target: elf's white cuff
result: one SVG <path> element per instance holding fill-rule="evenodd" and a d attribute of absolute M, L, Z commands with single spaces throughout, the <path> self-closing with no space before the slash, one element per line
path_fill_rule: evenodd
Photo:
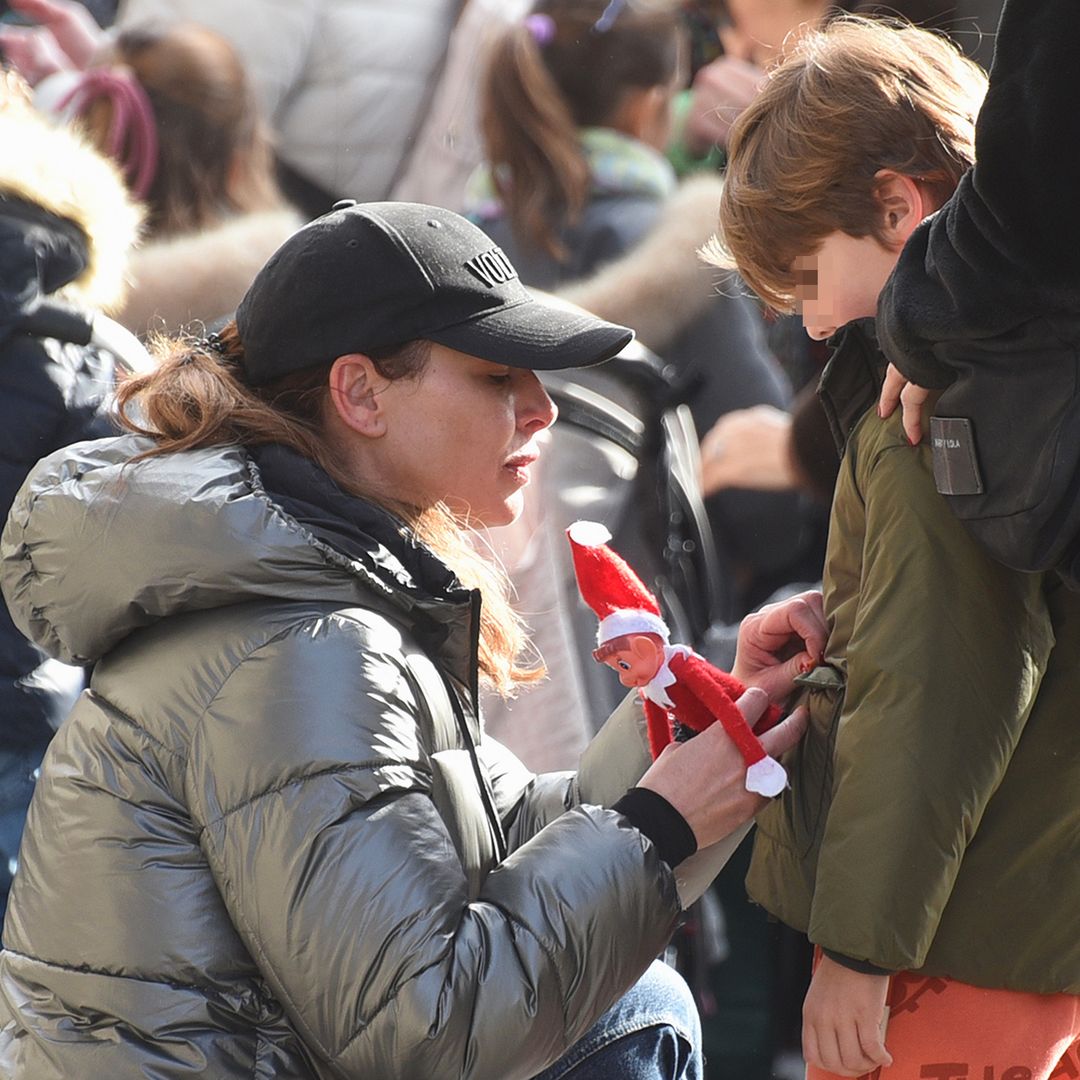
<path fill-rule="evenodd" d="M 747 790 L 768 797 L 774 797 L 782 792 L 787 785 L 787 775 L 785 769 L 773 758 L 767 756 L 748 768 L 745 785 Z"/>

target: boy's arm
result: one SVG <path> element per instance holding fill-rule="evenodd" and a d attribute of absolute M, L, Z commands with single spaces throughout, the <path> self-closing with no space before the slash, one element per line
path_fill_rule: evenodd
<path fill-rule="evenodd" d="M 907 447 L 894 420 L 870 460 L 857 463 L 848 505 L 861 498 L 865 522 L 858 606 L 848 650 L 848 681 L 835 746 L 834 797 L 824 829 L 809 927 L 811 941 L 834 953 L 891 970 L 915 969 L 923 965 L 968 845 L 977 830 L 986 804 L 1003 776 L 1034 701 L 1054 639 L 1038 576 L 1011 573 L 976 548 L 933 488 L 928 450 Z M 840 498 L 836 523 L 843 528 Z"/>
<path fill-rule="evenodd" d="M 888 975 L 868 975 L 854 972 L 823 957 L 816 967 L 803 1009 L 803 1055 L 809 1065 L 843 1075 L 860 1075 L 894 1064 L 885 1046 L 886 1004 L 889 982 Z"/>
<path fill-rule="evenodd" d="M 936 344 L 994 337 L 1042 314 L 1080 310 L 1080 219 L 1075 211 L 1075 177 L 1080 156 L 1080 111 L 1075 106 L 1076 60 L 1080 53 L 1080 25 L 1075 0 L 1007 0 L 1000 25 L 988 92 L 976 126 L 976 164 L 944 207 L 912 235 L 879 301 L 878 331 L 884 352 L 905 376 L 923 387 L 940 388 L 950 384 L 955 372 L 933 351 Z"/>

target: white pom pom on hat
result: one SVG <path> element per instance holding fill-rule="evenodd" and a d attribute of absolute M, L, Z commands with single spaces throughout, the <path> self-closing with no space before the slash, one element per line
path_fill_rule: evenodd
<path fill-rule="evenodd" d="M 602 523 L 585 520 L 579 520 L 568 526 L 567 535 L 572 542 L 585 547 L 597 547 L 608 543 L 612 538 L 610 532 Z"/>

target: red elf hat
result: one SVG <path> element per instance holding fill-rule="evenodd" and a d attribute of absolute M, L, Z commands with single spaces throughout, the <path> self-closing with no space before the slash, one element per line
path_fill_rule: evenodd
<path fill-rule="evenodd" d="M 567 529 L 577 581 L 582 597 L 600 620 L 596 643 L 600 645 L 627 634 L 650 633 L 659 636 L 666 645 L 669 641 L 670 632 L 662 617 L 657 600 L 623 559 L 606 545 L 611 538 L 609 531 L 599 522 L 577 521 Z"/>

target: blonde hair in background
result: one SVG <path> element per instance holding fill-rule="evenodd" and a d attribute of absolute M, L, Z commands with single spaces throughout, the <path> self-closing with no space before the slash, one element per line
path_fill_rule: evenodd
<path fill-rule="evenodd" d="M 274 443 L 286 445 L 317 464 L 343 491 L 379 504 L 398 519 L 455 573 L 464 588 L 480 590 L 482 597 L 478 664 L 483 682 L 506 698 L 518 687 L 540 681 L 547 673 L 538 658 L 530 663 L 521 660 L 531 650 L 524 624 L 510 604 L 510 586 L 502 570 L 472 546 L 469 527 L 441 504 L 423 509 L 375 497 L 356 476 L 342 468 L 333 448 L 323 436 L 323 411 L 327 405 L 329 364 L 292 374 L 263 387 L 248 387 L 242 380 L 243 345 L 232 322 L 220 333 L 220 353 L 191 338 L 159 338 L 151 344 L 159 364 L 153 371 L 126 379 L 117 392 L 116 417 L 126 429 L 154 438 L 158 444 L 145 457 L 217 445 L 253 446 Z M 388 379 L 422 378 L 430 349 L 422 340 L 371 355 L 380 373 Z"/>
<path fill-rule="evenodd" d="M 845 16 L 802 38 L 771 74 L 762 92 L 737 120 L 729 136 L 729 162 L 720 207 L 720 234 L 701 252 L 706 261 L 726 269 L 737 268 L 749 286 L 772 308 L 787 313 L 795 308 L 793 260 L 813 253 L 824 238 L 837 230 L 855 237 L 883 237 L 875 174 L 885 168 L 917 180 L 935 207 L 946 200 L 974 160 L 974 126 L 988 84 L 984 71 L 939 34 L 895 21 Z"/>

